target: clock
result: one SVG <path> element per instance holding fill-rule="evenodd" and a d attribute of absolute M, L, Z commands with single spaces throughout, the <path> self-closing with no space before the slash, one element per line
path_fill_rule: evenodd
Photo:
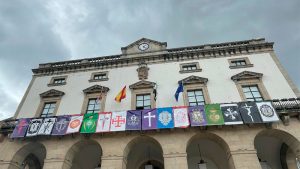
<path fill-rule="evenodd" d="M 138 49 L 142 51 L 144 51 L 148 49 L 149 48 L 149 44 L 145 43 L 141 43 L 140 45 L 139 43 Z"/>

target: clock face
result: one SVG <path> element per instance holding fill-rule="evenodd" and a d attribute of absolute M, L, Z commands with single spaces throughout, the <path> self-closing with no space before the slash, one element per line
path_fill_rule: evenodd
<path fill-rule="evenodd" d="M 138 47 L 139 50 L 144 51 L 148 49 L 149 48 L 149 44 L 145 43 L 141 43 Z"/>

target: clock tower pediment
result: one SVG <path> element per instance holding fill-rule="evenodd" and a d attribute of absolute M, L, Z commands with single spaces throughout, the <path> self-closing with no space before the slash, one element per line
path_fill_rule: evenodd
<path fill-rule="evenodd" d="M 134 54 L 145 53 L 150 52 L 161 51 L 167 48 L 167 43 L 165 42 L 160 42 L 153 40 L 145 38 L 142 38 L 132 43 L 125 47 L 123 47 L 121 48 L 122 52 L 123 55 Z"/>

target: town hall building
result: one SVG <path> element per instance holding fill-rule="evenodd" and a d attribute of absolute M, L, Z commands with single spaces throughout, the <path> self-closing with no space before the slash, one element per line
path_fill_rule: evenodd
<path fill-rule="evenodd" d="M 121 48 L 121 54 L 40 64 L 37 68 L 32 69 L 33 74 L 32 79 L 19 105 L 13 118 L 0 122 L 0 169 L 167 169 L 300 169 L 300 93 L 280 63 L 273 49 L 274 42 L 268 42 L 263 38 L 240 41 L 175 48 L 168 48 L 167 43 L 143 38 Z"/>

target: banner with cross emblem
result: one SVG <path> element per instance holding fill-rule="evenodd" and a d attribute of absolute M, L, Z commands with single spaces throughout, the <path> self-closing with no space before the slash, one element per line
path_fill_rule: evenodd
<path fill-rule="evenodd" d="M 19 119 L 18 123 L 14 130 L 13 131 L 12 135 L 11 133 L 11 138 L 21 138 L 25 136 L 27 129 L 29 126 L 30 119 Z"/>
<path fill-rule="evenodd" d="M 160 128 L 174 128 L 173 112 L 171 107 L 168 107 L 164 108 L 158 108 L 157 111 L 158 118 L 157 119 L 157 127 Z"/>
<path fill-rule="evenodd" d="M 205 105 L 205 111 L 207 119 L 207 124 L 210 125 L 223 125 L 224 123 L 224 121 L 222 113 L 220 108 L 220 104 L 209 104 Z"/>
<path fill-rule="evenodd" d="M 243 122 L 240 114 L 238 110 L 238 105 L 236 104 L 221 104 L 220 106 L 222 111 L 225 124 L 226 125 L 232 125 L 239 124 L 243 124 Z"/>
<path fill-rule="evenodd" d="M 240 102 L 239 104 L 238 102 L 239 110 L 239 111 L 245 124 L 256 123 L 262 123 L 262 122 L 259 111 L 255 102 Z"/>
<path fill-rule="evenodd" d="M 109 132 L 110 130 L 111 123 L 111 119 L 112 113 L 110 112 L 101 112 L 100 114 L 99 112 L 97 125 L 96 130 L 96 132 Z"/>
<path fill-rule="evenodd" d="M 126 125 L 126 111 L 121 111 L 119 112 L 112 112 L 111 127 L 110 131 L 125 131 Z"/>
<path fill-rule="evenodd" d="M 141 111 L 139 110 L 129 110 L 131 111 L 127 111 L 126 126 L 126 130 L 141 130 Z"/>
<path fill-rule="evenodd" d="M 142 110 L 142 130 L 148 130 L 157 129 L 157 113 L 156 109 L 144 109 L 146 110 Z"/>
<path fill-rule="evenodd" d="M 264 122 L 274 122 L 279 121 L 278 115 L 277 114 L 271 103 L 272 102 L 257 102 L 256 104 L 258 108 L 260 114 L 263 121 Z"/>
<path fill-rule="evenodd" d="M 46 118 L 42 121 L 44 122 L 42 123 L 38 132 L 38 135 L 50 135 L 51 133 L 56 120 L 56 118 Z"/>
<path fill-rule="evenodd" d="M 206 126 L 207 123 L 206 116 L 204 109 L 204 105 L 198 105 L 200 106 L 189 107 L 188 109 L 189 117 L 191 125 L 192 126 Z"/>
<path fill-rule="evenodd" d="M 31 119 L 27 132 L 26 137 L 36 136 L 38 133 L 40 127 L 43 121 L 43 119 Z"/>
<path fill-rule="evenodd" d="M 61 135 L 65 135 L 70 121 L 70 116 L 66 115 L 64 116 L 58 116 L 53 128 L 52 133 L 52 135 L 57 135 L 57 136 Z"/>
<path fill-rule="evenodd" d="M 86 115 L 85 113 L 83 120 L 80 131 L 82 133 L 95 133 L 97 124 L 98 117 L 98 113 L 87 113 Z"/>

